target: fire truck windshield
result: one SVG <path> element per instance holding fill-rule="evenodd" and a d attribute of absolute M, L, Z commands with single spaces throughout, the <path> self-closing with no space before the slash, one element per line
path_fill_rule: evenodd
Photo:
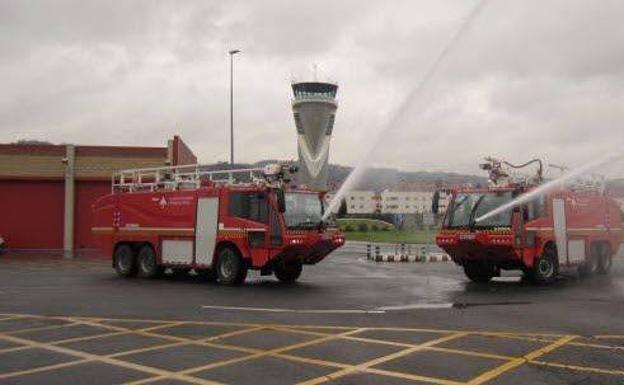
<path fill-rule="evenodd" d="M 294 228 L 305 229 L 318 227 L 322 223 L 323 210 L 323 206 L 320 198 L 317 194 L 289 192 L 285 194 L 286 208 L 284 215 L 286 226 L 289 228 Z"/>
<path fill-rule="evenodd" d="M 474 193 L 460 193 L 456 195 L 446 217 L 445 227 L 450 228 L 472 227 L 477 228 L 507 227 L 511 226 L 511 210 L 506 211 L 475 224 L 475 219 L 512 200 L 512 191 L 498 191 L 500 192 Z"/>

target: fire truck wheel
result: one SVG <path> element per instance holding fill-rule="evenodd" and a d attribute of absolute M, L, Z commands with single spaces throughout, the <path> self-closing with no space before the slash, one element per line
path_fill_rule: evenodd
<path fill-rule="evenodd" d="M 487 283 L 494 277 L 495 273 L 495 268 L 489 264 L 485 264 L 480 261 L 470 261 L 464 263 L 464 271 L 466 276 L 471 280 L 476 283 Z"/>
<path fill-rule="evenodd" d="M 219 283 L 226 285 L 239 285 L 243 283 L 247 274 L 247 268 L 244 263 L 238 252 L 231 247 L 227 246 L 221 249 L 218 254 L 217 271 L 217 278 Z"/>
<path fill-rule="evenodd" d="M 274 272 L 276 277 L 281 281 L 285 283 L 292 283 L 296 281 L 300 276 L 302 272 L 302 265 L 301 261 L 292 261 L 287 263 L 279 263 L 274 266 Z"/>
<path fill-rule="evenodd" d="M 119 276 L 126 277 L 131 277 L 136 275 L 137 271 L 136 260 L 132 248 L 128 245 L 119 245 L 115 250 L 113 258 L 115 270 Z"/>
<path fill-rule="evenodd" d="M 151 246 L 146 245 L 142 246 L 139 252 L 137 260 L 138 270 L 138 275 L 143 278 L 157 278 L 163 271 L 162 267 L 159 266 L 157 260 L 156 255 L 154 251 Z"/>
<path fill-rule="evenodd" d="M 531 271 L 531 277 L 534 282 L 541 284 L 549 284 L 555 281 L 558 274 L 558 261 L 556 251 L 553 247 L 546 247 L 541 256 L 537 258 Z"/>
<path fill-rule="evenodd" d="M 608 245 L 604 245 L 601 249 L 600 259 L 599 260 L 597 270 L 598 274 L 603 274 L 601 275 L 607 274 L 610 270 L 612 266 L 612 254 Z"/>

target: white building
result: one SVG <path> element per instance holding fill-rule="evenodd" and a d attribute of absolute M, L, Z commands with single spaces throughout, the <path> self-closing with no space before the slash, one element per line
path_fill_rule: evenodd
<path fill-rule="evenodd" d="M 387 191 L 387 190 L 380 193 L 381 213 L 386 214 L 405 214 L 430 213 L 432 204 L 433 192 L 407 191 Z"/>
<path fill-rule="evenodd" d="M 380 208 L 379 205 L 379 196 L 373 191 L 352 191 L 347 193 L 345 198 L 347 206 L 347 214 L 372 214 L 378 212 Z"/>

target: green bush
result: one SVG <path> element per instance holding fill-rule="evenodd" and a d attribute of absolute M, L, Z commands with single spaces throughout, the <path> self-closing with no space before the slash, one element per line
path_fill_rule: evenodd
<path fill-rule="evenodd" d="M 359 232 L 368 232 L 369 229 L 367 224 L 365 223 L 359 223 L 357 228 Z"/>
<path fill-rule="evenodd" d="M 350 225 L 346 225 L 345 227 L 344 225 L 343 231 L 347 232 L 351 232 L 353 231 L 353 227 Z"/>
<path fill-rule="evenodd" d="M 379 230 L 379 228 L 376 224 L 372 224 L 371 227 L 371 231 L 374 231 L 375 232 Z"/>

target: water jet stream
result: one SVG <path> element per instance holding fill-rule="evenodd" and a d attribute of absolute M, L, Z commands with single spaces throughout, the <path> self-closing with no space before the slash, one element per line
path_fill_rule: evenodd
<path fill-rule="evenodd" d="M 385 126 L 384 130 L 380 130 L 368 149 L 344 182 L 330 203 L 323 217 L 325 219 L 337 208 L 345 194 L 353 189 L 352 188 L 361 177 L 373 158 L 374 154 L 382 140 L 388 133 L 396 127 L 418 97 L 422 95 L 423 91 L 427 88 L 437 73 L 440 67 L 460 42 L 468 30 L 473 24 L 486 5 L 489 0 L 480 0 L 470 12 L 458 29 L 441 49 L 439 53 L 428 67 L 422 78 L 410 92 Z"/>
<path fill-rule="evenodd" d="M 528 202 L 536 197 L 544 194 L 550 191 L 564 187 L 565 182 L 590 172 L 611 162 L 624 158 L 624 153 L 621 151 L 617 151 L 609 154 L 585 165 L 577 168 L 528 192 L 519 196 L 515 199 L 475 219 L 477 223 L 520 205 Z"/>

